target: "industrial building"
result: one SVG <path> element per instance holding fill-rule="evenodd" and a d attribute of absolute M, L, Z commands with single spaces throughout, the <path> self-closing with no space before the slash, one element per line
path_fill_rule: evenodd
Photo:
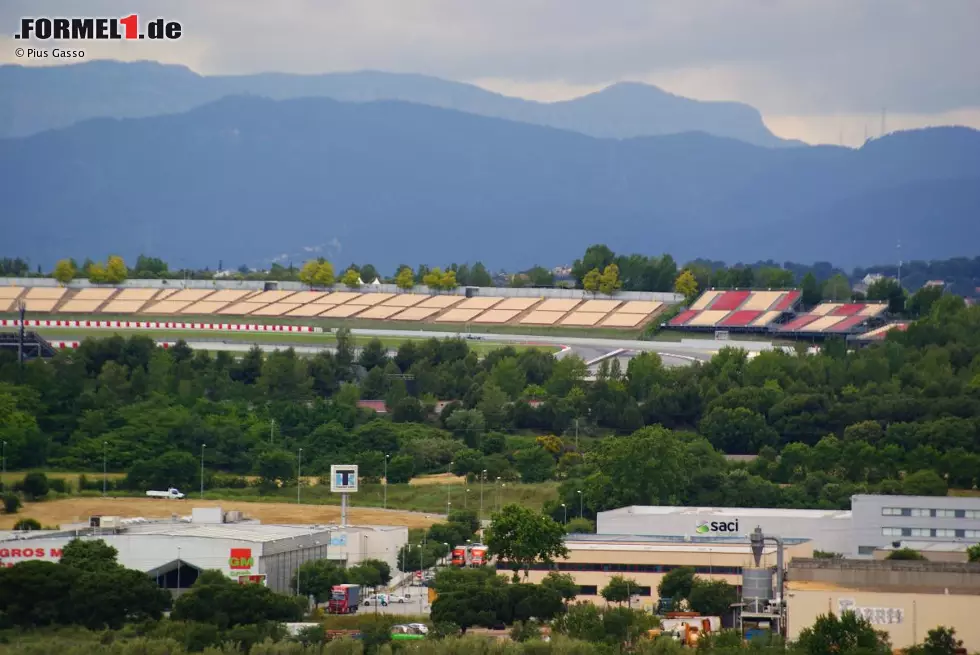
<path fill-rule="evenodd" d="M 3 533 L 0 537 L 0 564 L 8 566 L 31 559 L 58 561 L 65 545 L 73 539 L 101 539 L 118 550 L 119 564 L 150 574 L 163 587 L 178 593 L 192 585 L 202 570 L 219 570 L 233 579 L 264 583 L 275 591 L 289 593 L 294 573 L 303 562 L 318 559 L 328 559 L 351 566 L 369 558 L 385 561 L 395 570 L 397 554 L 408 539 L 408 529 L 400 526 L 268 525 L 242 518 L 239 512 L 223 512 L 221 508 L 193 508 L 191 516 L 163 520 L 127 519 L 106 516 L 92 517 L 88 523 L 64 526 L 60 529 L 25 533 Z"/>
<path fill-rule="evenodd" d="M 603 534 L 702 536 L 729 535 L 747 536 L 757 525 L 767 533 L 789 538 L 810 540 L 813 550 L 841 554 L 849 558 L 873 558 L 875 551 L 909 540 L 934 544 L 974 544 L 980 542 L 980 498 L 917 496 L 857 495 L 851 497 L 852 510 L 809 510 L 754 508 L 722 508 L 655 506 L 632 506 L 598 513 L 597 532 Z"/>
<path fill-rule="evenodd" d="M 536 564 L 529 572 L 529 582 L 539 582 L 551 570 L 572 574 L 580 588 L 579 599 L 599 603 L 605 602 L 598 594 L 616 574 L 636 581 L 635 606 L 653 609 L 658 599 L 657 587 L 665 574 L 679 567 L 693 567 L 698 576 L 708 579 L 724 580 L 740 588 L 744 569 L 756 567 L 749 537 L 678 536 L 674 535 L 647 536 L 574 534 L 565 539 L 568 557 L 558 560 L 554 565 Z M 809 541 L 802 539 L 785 539 L 785 557 L 812 557 L 813 549 Z M 763 550 L 759 567 L 775 567 L 777 554 L 775 546 L 767 545 Z M 496 565 L 502 573 L 510 570 L 504 562 Z"/>

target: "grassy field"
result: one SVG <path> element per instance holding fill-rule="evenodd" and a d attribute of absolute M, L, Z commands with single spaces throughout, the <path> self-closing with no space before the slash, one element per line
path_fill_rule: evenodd
<path fill-rule="evenodd" d="M 326 524 L 339 522 L 340 508 L 336 505 L 314 504 L 300 504 L 284 502 L 282 498 L 275 498 L 278 502 L 246 502 L 243 498 L 234 503 L 226 499 L 217 500 L 209 495 L 203 502 L 195 494 L 186 500 L 174 501 L 159 499 L 111 496 L 106 497 L 96 496 L 70 497 L 34 503 L 27 502 L 16 515 L 0 514 L 0 529 L 10 529 L 18 519 L 28 517 L 37 520 L 45 527 L 87 521 L 89 517 L 97 515 L 124 517 L 167 518 L 175 514 L 179 516 L 189 515 L 194 507 L 220 507 L 225 510 L 240 510 L 247 516 L 268 524 Z M 412 528 L 423 528 L 439 521 L 442 517 L 413 512 L 362 507 L 356 501 L 348 512 L 349 522 L 356 524 L 402 525 Z"/>
<path fill-rule="evenodd" d="M 84 475 L 91 481 L 102 479 L 102 472 L 55 472 L 44 470 L 43 473 L 50 479 L 62 479 L 70 481 L 73 486 L 77 489 L 78 480 L 79 476 Z M 23 471 L 15 472 L 9 471 L 0 475 L 0 480 L 4 485 L 13 484 L 22 480 L 28 471 Z M 121 479 L 125 477 L 125 473 L 107 473 L 106 476 L 109 480 Z"/>
<path fill-rule="evenodd" d="M 329 346 L 333 346 L 337 342 L 333 333 L 299 334 L 276 332 L 265 333 L 257 332 L 248 333 L 183 330 L 160 330 L 109 328 L 40 328 L 36 331 L 44 337 L 55 341 L 82 340 L 86 338 L 104 338 L 117 334 L 124 337 L 140 335 L 149 337 L 156 340 L 171 340 L 229 342 L 253 344 Z M 468 346 L 472 351 L 483 354 L 509 345 L 518 351 L 536 349 L 548 352 L 556 352 L 561 349 L 557 346 L 512 344 L 501 342 L 469 341 Z M 377 337 L 388 348 L 395 348 L 407 341 L 423 341 L 423 338 L 408 337 Z M 372 339 L 370 337 L 355 337 L 355 343 L 361 345 Z"/>

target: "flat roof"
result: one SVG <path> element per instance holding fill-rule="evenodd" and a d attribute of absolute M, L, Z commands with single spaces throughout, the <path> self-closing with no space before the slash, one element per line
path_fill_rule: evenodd
<path fill-rule="evenodd" d="M 748 537 L 740 536 L 699 536 L 663 535 L 571 534 L 565 538 L 566 545 L 597 544 L 621 544 L 625 543 L 640 544 L 676 544 L 721 545 L 748 545 L 752 542 Z M 785 545 L 797 545 L 810 541 L 810 539 L 802 538 L 783 538 Z"/>
<path fill-rule="evenodd" d="M 910 549 L 918 551 L 935 552 L 965 553 L 971 546 L 975 545 L 976 540 L 949 541 L 938 542 L 916 541 L 908 541 L 902 540 L 897 548 L 890 544 L 883 546 L 876 547 L 876 550 L 889 551 L 904 549 Z"/>
<path fill-rule="evenodd" d="M 616 517 L 629 515 L 636 516 L 679 515 L 696 517 L 711 516 L 739 518 L 757 517 L 790 518 L 823 518 L 839 520 L 851 520 L 852 512 L 848 510 L 821 510 L 799 509 L 763 508 L 729 508 L 707 507 L 663 506 L 628 506 L 621 508 L 600 512 L 598 516 L 605 516 Z"/>

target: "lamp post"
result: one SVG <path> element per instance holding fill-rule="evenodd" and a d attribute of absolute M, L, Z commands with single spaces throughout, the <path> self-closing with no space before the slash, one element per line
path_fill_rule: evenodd
<path fill-rule="evenodd" d="M 501 482 L 501 478 L 499 475 L 496 479 L 496 496 L 495 511 L 498 512 L 500 511 L 500 496 Z"/>
<path fill-rule="evenodd" d="M 299 447 L 298 453 L 297 476 L 297 503 L 300 504 L 301 502 L 301 469 L 302 455 L 303 449 Z"/>
<path fill-rule="evenodd" d="M 582 490 L 578 490 L 577 493 L 579 497 L 580 503 L 580 518 L 584 518 L 583 501 Z"/>
<path fill-rule="evenodd" d="M 452 469 L 454 462 L 450 461 L 448 471 L 449 475 L 447 478 L 447 520 L 450 514 L 451 504 L 451 497 Z"/>
<path fill-rule="evenodd" d="M 485 469 L 481 471 L 480 500 L 480 510 L 479 515 L 481 527 L 482 530 L 483 514 L 483 508 L 484 486 L 487 470 Z"/>
<path fill-rule="evenodd" d="M 2 442 L 2 477 L 0 477 L 0 488 L 5 489 L 6 471 L 6 463 L 5 450 L 7 443 L 4 439 Z"/>
<path fill-rule="evenodd" d="M 562 503 L 561 505 L 563 509 L 564 518 L 563 520 L 563 524 L 567 524 L 567 507 L 566 503 Z"/>
<path fill-rule="evenodd" d="M 388 462 L 390 455 L 385 453 L 384 466 L 384 484 L 383 491 L 384 495 L 383 500 L 383 508 L 386 509 L 387 503 L 387 489 L 388 483 L 387 470 Z"/>
<path fill-rule="evenodd" d="M 204 456 L 206 445 L 202 443 L 201 450 L 201 462 L 200 485 L 200 496 L 202 500 L 204 497 L 204 480 L 205 476 L 204 465 Z"/>
<path fill-rule="evenodd" d="M 103 443 L 103 491 L 102 493 L 103 497 L 106 496 L 107 488 L 107 443 L 105 440 Z"/>
<path fill-rule="evenodd" d="M 464 509 L 468 509 L 468 496 L 470 491 L 469 487 L 465 489 L 464 500 Z"/>

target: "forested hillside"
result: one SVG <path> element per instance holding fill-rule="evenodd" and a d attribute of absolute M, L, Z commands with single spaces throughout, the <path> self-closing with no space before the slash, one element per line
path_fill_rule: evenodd
<path fill-rule="evenodd" d="M 561 481 L 562 501 L 577 509 L 581 489 L 586 513 L 635 502 L 846 508 L 850 494 L 863 490 L 944 495 L 948 487 L 971 490 L 980 478 L 980 308 L 965 308 L 960 298 L 946 296 L 934 304 L 930 315 L 879 345 L 848 354 L 841 342 L 829 342 L 821 355 L 765 352 L 750 360 L 743 351 L 725 350 L 704 366 L 666 369 L 655 354 L 641 354 L 622 372 L 613 364 L 593 383 L 585 382 L 585 363 L 574 357 L 557 360 L 546 352 L 500 349 L 481 359 L 461 340 L 406 342 L 391 359 L 378 341 L 366 343 L 355 361 L 352 339 L 341 331 L 338 351 L 304 359 L 289 350 L 264 356 L 256 349 L 237 359 L 226 353 L 193 352 L 183 344 L 165 351 L 146 338 L 90 340 L 50 361 L 30 361 L 21 372 L 11 355 L 0 361 L 0 436 L 6 443 L 7 469 L 47 466 L 100 471 L 104 448 L 110 470 L 129 471 L 133 480 L 150 483 L 153 470 L 193 485 L 203 443 L 207 469 L 228 474 L 252 474 L 283 479 L 295 475 L 295 452 L 304 448 L 304 474 L 323 474 L 332 463 L 355 460 L 366 477 L 380 477 L 386 453 L 392 483 L 452 466 L 460 474 L 486 473 L 490 480 Z M 358 399 L 385 399 L 392 413 L 384 418 L 356 405 Z M 761 455 L 749 465 L 726 463 L 722 453 Z M 439 415 L 429 413 L 436 400 L 453 400 Z M 407 386 L 396 374 L 411 374 Z"/>

